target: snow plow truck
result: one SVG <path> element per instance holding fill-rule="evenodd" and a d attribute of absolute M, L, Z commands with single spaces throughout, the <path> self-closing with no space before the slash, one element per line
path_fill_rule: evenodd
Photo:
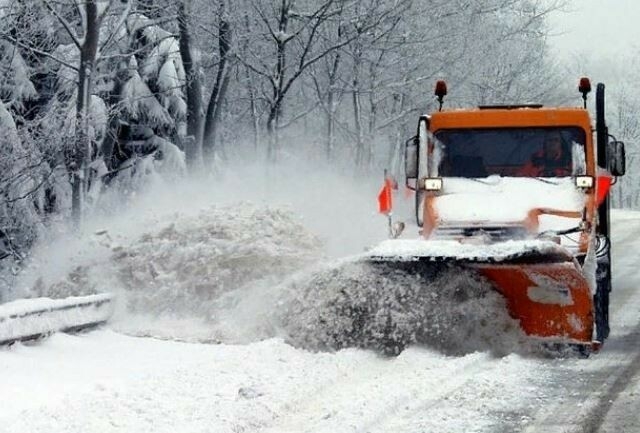
<path fill-rule="evenodd" d="M 468 109 L 442 109 L 447 90 L 445 81 L 437 81 L 435 93 L 440 106 L 439 111 L 419 117 L 417 134 L 405 146 L 406 189 L 415 191 L 415 219 L 419 229 L 418 239 L 402 232 L 405 223 L 391 223 L 392 181 L 387 178 L 378 198 L 381 211 L 389 216 L 391 238 L 370 251 L 370 259 L 405 270 L 431 273 L 435 268 L 460 267 L 477 271 L 504 297 L 510 316 L 518 321 L 525 334 L 546 344 L 574 347 L 587 354 L 598 349 L 609 334 L 609 297 L 611 290 L 609 191 L 615 180 L 625 172 L 625 145 L 609 134 L 605 120 L 605 85 L 596 85 L 595 123 L 586 107 L 592 83 L 586 78 L 581 78 L 579 88 L 584 103 L 577 107 L 546 107 L 538 104 L 482 106 Z"/>

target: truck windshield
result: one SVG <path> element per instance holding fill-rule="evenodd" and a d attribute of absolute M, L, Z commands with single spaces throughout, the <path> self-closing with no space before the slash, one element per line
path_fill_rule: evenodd
<path fill-rule="evenodd" d="M 583 129 L 578 127 L 560 127 L 556 128 L 520 128 L 439 130 L 435 134 L 436 145 L 439 149 L 438 175 L 445 177 L 485 177 L 491 175 L 515 177 L 563 177 L 575 174 L 583 174 L 585 170 L 585 155 L 584 151 L 585 133 Z"/>

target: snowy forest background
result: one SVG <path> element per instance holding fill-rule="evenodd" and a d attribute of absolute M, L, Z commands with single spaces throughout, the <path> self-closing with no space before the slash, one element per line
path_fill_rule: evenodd
<path fill-rule="evenodd" d="M 581 104 L 576 82 L 583 73 L 597 80 L 608 79 L 608 118 L 611 133 L 627 143 L 628 171 L 614 197 L 616 207 L 640 208 L 637 169 L 640 105 L 636 83 L 637 61 L 599 62 L 585 55 L 569 59 L 554 57 L 550 50 L 548 16 L 566 6 L 559 0 L 0 0 L 0 236 L 3 252 L 19 260 L 54 221 L 71 220 L 80 223 L 100 202 L 100 197 L 108 193 L 131 194 L 156 177 L 179 179 L 193 174 L 213 176 L 233 161 L 275 162 L 297 158 L 324 162 L 353 176 L 379 176 L 383 167 L 399 170 L 403 142 L 415 132 L 417 116 L 436 107 L 432 92 L 435 79 L 445 78 L 450 88 L 447 107 L 497 103 Z"/>

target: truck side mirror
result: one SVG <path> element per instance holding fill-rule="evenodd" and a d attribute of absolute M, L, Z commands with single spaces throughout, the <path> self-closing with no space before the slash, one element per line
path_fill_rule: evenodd
<path fill-rule="evenodd" d="M 409 183 L 410 180 L 416 181 L 419 175 L 419 141 L 417 136 L 415 136 L 405 142 L 405 168 L 406 182 L 407 186 L 414 190 Z"/>
<path fill-rule="evenodd" d="M 613 141 L 609 143 L 609 170 L 613 176 L 623 176 L 626 171 L 626 160 L 625 147 L 623 142 L 619 141 Z"/>

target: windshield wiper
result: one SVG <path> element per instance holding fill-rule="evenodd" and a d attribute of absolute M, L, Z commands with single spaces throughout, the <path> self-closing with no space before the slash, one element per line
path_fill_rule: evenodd
<path fill-rule="evenodd" d="M 491 183 L 485 180 L 483 180 L 479 178 L 463 178 L 466 179 L 470 180 L 487 185 L 496 185 L 493 183 Z"/>
<path fill-rule="evenodd" d="M 532 177 L 532 179 L 535 179 L 541 182 L 553 185 L 559 185 L 559 183 L 555 182 L 552 181 L 546 178 L 538 177 Z"/>

